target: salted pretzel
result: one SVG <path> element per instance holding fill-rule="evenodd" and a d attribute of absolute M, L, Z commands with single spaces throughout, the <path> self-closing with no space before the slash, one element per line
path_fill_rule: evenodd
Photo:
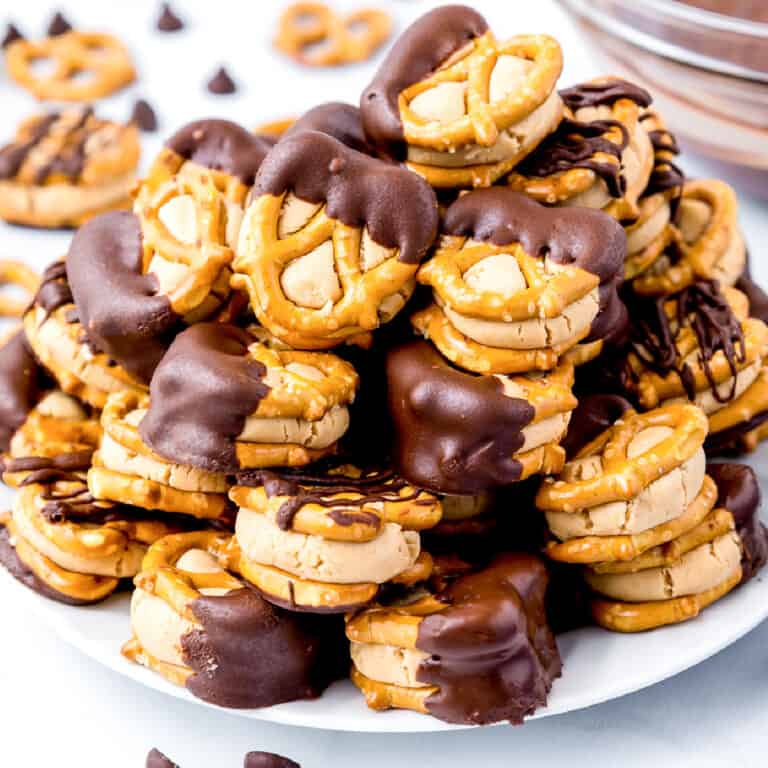
<path fill-rule="evenodd" d="M 189 323 L 205 318 L 225 301 L 229 292 L 230 264 L 235 255 L 227 235 L 234 237 L 229 224 L 229 211 L 211 173 L 203 169 L 183 174 L 174 173 L 176 164 L 169 161 L 183 158 L 173 155 L 168 161 L 160 160 L 154 163 L 147 178 L 139 186 L 133 209 L 141 219 L 143 258 L 143 273 L 151 272 L 157 275 L 162 291 L 167 294 L 172 310 Z M 165 149 L 166 154 L 172 155 L 171 150 Z"/>
<path fill-rule="evenodd" d="M 130 391 L 113 394 L 106 402 L 101 417 L 104 436 L 100 450 L 94 456 L 88 475 L 89 488 L 95 498 L 114 501 L 123 501 L 145 509 L 155 509 L 165 512 L 184 514 L 203 519 L 227 519 L 230 512 L 225 494 L 228 487 L 225 477 L 220 474 L 174 464 L 152 451 L 142 440 L 138 430 L 138 424 L 149 405 L 149 396 Z"/>
<path fill-rule="evenodd" d="M 5 50 L 6 62 L 10 77 L 40 100 L 76 102 L 89 102 L 105 97 L 131 83 L 135 78 L 135 71 L 128 51 L 118 39 L 107 34 L 71 31 L 38 41 L 17 40 Z M 41 76 L 34 71 L 33 64 L 41 60 L 49 60 L 55 65 L 51 75 Z M 82 73 L 89 74 L 86 80 L 79 79 Z"/>
<path fill-rule="evenodd" d="M 639 295 L 666 295 L 678 292 L 697 280 L 717 280 L 722 286 L 734 285 L 744 270 L 746 259 L 745 245 L 738 227 L 736 194 L 732 188 L 724 182 L 712 178 L 685 181 L 678 209 L 673 222 L 678 232 L 670 247 L 645 271 L 632 281 L 632 289 Z"/>
<path fill-rule="evenodd" d="M 588 479 L 574 479 L 546 478 L 536 498 L 537 507 L 545 511 L 572 512 L 616 501 L 629 501 L 655 480 L 689 460 L 701 447 L 708 430 L 707 418 L 699 408 L 686 404 L 672 404 L 641 414 L 628 411 L 615 425 L 582 449 L 576 458 L 600 454 L 602 471 Z M 631 459 L 627 456 L 628 446 L 635 436 L 650 427 L 668 427 L 674 432 L 650 449 Z"/>
<path fill-rule="evenodd" d="M 325 349 L 356 338 L 360 340 L 399 311 L 413 292 L 418 264 L 433 240 L 437 223 L 437 207 L 433 192 L 416 176 L 403 169 L 356 152 L 331 137 L 312 131 L 299 133 L 281 141 L 263 163 L 252 201 L 244 216 L 231 287 L 248 291 L 258 321 L 279 339 L 296 348 Z M 409 206 L 398 211 L 382 206 L 372 191 L 387 188 L 388 194 L 410 200 Z M 315 202 L 295 196 L 293 186 L 303 187 L 307 166 L 314 168 L 311 196 Z"/>
<path fill-rule="evenodd" d="M 0 316 L 18 318 L 22 317 L 32 298 L 36 293 L 40 284 L 40 275 L 32 268 L 23 262 L 10 260 L 0 260 L 0 286 L 5 286 L 21 288 L 27 296 L 26 300 L 21 300 L 5 295 L 0 296 Z"/>
<path fill-rule="evenodd" d="M 389 37 L 391 30 L 391 17 L 385 12 L 375 9 L 361 9 L 345 15 L 339 14 L 325 4 L 317 2 L 297 2 L 287 7 L 280 17 L 274 43 L 277 48 L 301 64 L 312 66 L 332 66 L 367 60 Z"/>

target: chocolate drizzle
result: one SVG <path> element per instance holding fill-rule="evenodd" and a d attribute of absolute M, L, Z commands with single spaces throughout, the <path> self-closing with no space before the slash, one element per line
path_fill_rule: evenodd
<path fill-rule="evenodd" d="M 247 417 L 253 414 L 262 398 L 268 394 L 269 388 L 264 381 L 266 366 L 248 356 L 248 345 L 254 341 L 245 331 L 232 325 L 200 322 L 177 336 L 154 374 L 150 389 L 150 407 L 138 427 L 143 440 L 160 455 L 174 462 L 217 472 L 236 472 L 239 468 L 234 442 L 244 428 Z"/>
<path fill-rule="evenodd" d="M 201 626 L 182 638 L 183 659 L 194 673 L 186 682 L 186 687 L 197 697 L 213 704 L 233 708 L 253 708 L 269 706 L 288 701 L 317 698 L 329 683 L 345 674 L 343 621 L 338 617 L 325 617 L 291 613 L 269 603 L 253 588 L 245 587 L 221 596 L 201 596 L 191 603 L 191 611 Z"/>
<path fill-rule="evenodd" d="M 768 530 L 760 519 L 761 492 L 757 477 L 753 469 L 747 465 L 735 463 L 707 463 L 706 473 L 714 480 L 718 488 L 717 506 L 726 508 L 733 516 L 742 544 L 742 583 L 751 579 L 768 561 Z"/>
<path fill-rule="evenodd" d="M 143 259 L 141 225 L 138 217 L 130 212 L 109 212 L 93 218 L 79 229 L 71 242 L 66 268 L 79 316 L 89 343 L 94 349 L 105 353 L 141 381 L 147 383 L 181 323 L 180 319 L 172 310 L 168 296 L 157 293 L 158 287 L 156 276 L 142 274 Z"/>
<path fill-rule="evenodd" d="M 699 281 L 671 297 L 662 297 L 644 301 L 639 299 L 631 314 L 635 319 L 632 327 L 634 352 L 646 368 L 662 376 L 676 373 L 689 399 L 694 401 L 696 393 L 694 371 L 678 352 L 677 342 L 680 331 L 687 326 L 695 334 L 699 349 L 697 361 L 703 370 L 717 402 L 726 403 L 734 398 L 738 365 L 746 360 L 745 344 L 741 325 L 715 281 Z M 711 370 L 711 361 L 717 351 L 723 352 L 733 375 L 733 382 L 730 390 L 724 397 L 720 392 Z M 669 302 L 675 304 L 672 318 L 666 313 Z M 630 377 L 634 374 L 628 369 L 624 375 Z M 629 390 L 632 384 L 624 378 Z"/>
<path fill-rule="evenodd" d="M 251 186 L 264 158 L 274 144 L 274 138 L 253 134 L 234 122 L 218 119 L 208 119 L 189 123 L 178 131 L 166 142 L 166 146 L 187 160 L 215 171 L 220 171 L 239 178 L 246 186 Z"/>
<path fill-rule="evenodd" d="M 30 153 L 49 133 L 51 128 L 59 119 L 59 113 L 54 113 L 42 117 L 30 127 L 28 137 L 22 141 L 14 142 L 7 145 L 0 149 L 0 179 L 11 179 L 16 176 Z"/>
<path fill-rule="evenodd" d="M 45 313 L 43 323 L 60 307 L 73 303 L 73 298 L 67 277 L 67 269 L 64 261 L 55 261 L 47 267 L 42 276 L 40 285 L 32 303 L 35 306 L 41 307 Z"/>
<path fill-rule="evenodd" d="M 605 181 L 609 194 L 614 198 L 621 198 L 626 190 L 626 180 L 621 171 L 621 156 L 629 141 L 628 131 L 621 122 L 614 120 L 597 120 L 586 123 L 567 119 L 562 120 L 555 132 L 551 134 L 526 158 L 517 166 L 516 171 L 526 176 L 541 178 L 578 168 L 590 170 Z M 597 152 L 615 157 L 616 163 L 594 159 Z M 619 143 L 605 137 L 608 132 L 618 130 L 622 136 Z"/>
<path fill-rule="evenodd" d="M 35 171 L 34 180 L 35 184 L 42 184 L 51 177 L 62 176 L 71 183 L 75 183 L 80 177 L 83 171 L 86 160 L 85 147 L 92 133 L 88 128 L 88 123 L 93 114 L 92 108 L 86 107 L 81 112 L 77 119 L 68 125 L 66 134 L 64 138 L 64 150 L 52 157 Z M 50 126 L 60 132 L 60 120 Z"/>
<path fill-rule="evenodd" d="M 157 749 L 153 748 L 147 756 L 146 761 L 145 768 L 179 768 L 179 766 L 173 762 Z"/>
<path fill-rule="evenodd" d="M 261 752 L 250 752 L 245 756 L 244 763 L 244 768 L 300 768 L 299 764 L 285 757 L 273 753 Z"/>
<path fill-rule="evenodd" d="M 84 471 L 91 467 L 92 448 L 61 454 L 54 457 L 37 456 L 6 458 L 2 460 L 2 471 L 7 473 L 26 472 L 32 472 L 36 473 L 42 470 L 51 470 L 67 472 Z"/>
<path fill-rule="evenodd" d="M 305 131 L 282 139 L 264 161 L 259 172 L 254 189 L 254 196 L 268 194 L 278 196 L 292 190 L 298 198 L 317 204 L 326 203 L 326 215 L 352 227 L 366 227 L 375 242 L 385 247 L 399 249 L 398 260 L 408 264 L 419 264 L 434 240 L 438 225 L 437 202 L 433 191 L 423 179 L 405 169 L 368 156 L 349 148 L 332 137 L 315 131 Z"/>
<path fill-rule="evenodd" d="M 0 349 L 0 450 L 7 451 L 14 433 L 24 422 L 30 412 L 41 398 L 46 384 L 44 372 L 37 362 L 30 348 L 23 330 L 18 330 Z"/>
<path fill-rule="evenodd" d="M 394 464 L 402 476 L 414 485 L 439 493 L 470 494 L 516 482 L 520 479 L 522 466 L 512 455 L 524 445 L 522 429 L 534 419 L 534 409 L 526 400 L 505 396 L 502 381 L 495 377 L 470 375 L 453 368 L 426 342 L 416 341 L 390 350 L 387 359 L 387 372 L 389 408 L 395 428 Z"/>
<path fill-rule="evenodd" d="M 648 108 L 652 102 L 652 97 L 646 90 L 625 80 L 617 78 L 612 78 L 602 82 L 587 82 L 559 91 L 560 96 L 567 107 L 574 112 L 585 107 L 594 107 L 606 105 L 611 106 L 616 102 L 622 99 L 631 100 L 641 107 Z"/>
<path fill-rule="evenodd" d="M 535 555 L 521 554 L 503 554 L 484 570 L 457 579 L 436 597 L 448 605 L 444 611 L 427 616 L 419 623 L 416 647 L 431 655 L 418 667 L 417 680 L 440 688 L 425 701 L 430 714 L 448 722 L 479 725 L 506 720 L 517 724 L 545 703 L 553 681 L 560 675 L 562 664 L 554 637 L 547 623 L 545 612 L 547 572 L 543 563 Z"/>
<path fill-rule="evenodd" d="M 367 154 L 374 154 L 363 132 L 360 110 L 356 107 L 342 102 L 329 102 L 317 106 L 307 112 L 285 131 L 281 138 L 287 138 L 305 131 L 317 131 L 331 136 L 352 149 Z"/>
<path fill-rule="evenodd" d="M 86 484 L 81 476 L 60 471 L 57 476 L 49 474 L 45 488 L 40 492 L 39 497 L 44 503 L 40 510 L 42 517 L 48 522 L 54 524 L 66 522 L 93 522 L 97 517 L 101 518 L 106 512 L 114 512 L 110 505 L 98 504 L 90 493 Z M 76 484 L 75 488 L 62 489 L 55 486 L 59 482 L 63 482 Z M 25 482 L 25 486 L 33 483 Z"/>
<path fill-rule="evenodd" d="M 519 243 L 528 254 L 537 257 L 545 257 L 559 264 L 576 266 L 598 276 L 600 283 L 600 310 L 594 321 L 587 341 L 616 338 L 625 331 L 628 321 L 626 310 L 617 293 L 617 286 L 623 278 L 623 266 L 626 253 L 626 236 L 622 228 L 613 218 L 598 210 L 575 207 L 551 209 L 507 188 L 496 187 L 468 192 L 450 206 L 444 217 L 443 228 L 446 233 L 489 242 L 501 246 Z"/>
<path fill-rule="evenodd" d="M 750 263 L 750 255 L 747 251 L 746 258 L 746 263 L 744 271 L 734 286 L 746 295 L 749 303 L 749 313 L 750 317 L 755 317 L 768 324 L 768 294 L 752 279 Z"/>
<path fill-rule="evenodd" d="M 407 502 L 416 500 L 421 492 L 415 489 L 403 496 L 399 493 L 410 485 L 390 468 L 364 470 L 358 478 L 342 471 L 335 474 L 341 463 L 330 461 L 316 467 L 315 472 L 287 469 L 278 471 L 270 470 L 246 470 L 237 474 L 238 484 L 253 486 L 263 486 L 267 497 L 286 496 L 291 497 L 283 502 L 277 514 L 276 523 L 281 530 L 288 530 L 292 527 L 293 519 L 302 507 L 313 504 L 331 509 L 329 515 L 340 525 L 359 523 L 380 527 L 381 519 L 377 514 L 360 509 L 368 505 L 387 502 Z M 357 494 L 352 498 L 332 498 L 339 494 Z"/>
<path fill-rule="evenodd" d="M 404 159 L 405 149 L 403 130 L 398 104 L 398 96 L 404 89 L 428 76 L 444 62 L 474 39 L 486 33 L 488 29 L 487 21 L 476 11 L 466 6 L 450 5 L 437 8 L 423 15 L 402 34 L 392 48 L 361 98 L 361 113 L 365 133 L 380 153 L 398 160 Z"/>

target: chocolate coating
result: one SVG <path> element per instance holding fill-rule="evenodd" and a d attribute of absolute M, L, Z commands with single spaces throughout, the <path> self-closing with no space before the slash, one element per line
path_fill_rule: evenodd
<path fill-rule="evenodd" d="M 751 258 L 748 252 L 746 265 L 743 273 L 738 280 L 735 287 L 746 295 L 749 303 L 749 315 L 768 323 L 768 294 L 752 279 L 750 263 Z"/>
<path fill-rule="evenodd" d="M 685 175 L 681 168 L 672 161 L 668 156 L 680 154 L 680 149 L 675 136 L 669 131 L 665 129 L 648 131 L 655 155 L 655 163 L 647 186 L 641 197 L 645 197 L 670 190 L 676 190 L 673 200 L 673 215 L 685 181 Z M 650 117 L 652 113 L 648 113 L 640 118 L 641 122 L 645 118 Z"/>
<path fill-rule="evenodd" d="M 717 506 L 726 508 L 734 518 L 737 530 L 742 542 L 742 584 L 752 578 L 768 561 L 768 530 L 760 519 L 761 492 L 759 482 L 753 469 L 747 465 L 735 463 L 707 463 L 706 472 L 715 482 L 718 488 Z"/>
<path fill-rule="evenodd" d="M 234 122 L 220 119 L 206 119 L 190 123 L 180 129 L 166 142 L 166 146 L 187 160 L 210 169 L 227 173 L 239 179 L 247 186 L 252 185 L 257 172 L 264 158 L 274 144 L 274 139 L 253 134 Z"/>
<path fill-rule="evenodd" d="M 29 138 L 20 142 L 12 142 L 0 148 L 0 179 L 12 179 L 16 176 L 32 150 L 48 136 L 52 127 L 56 124 L 61 116 L 57 113 L 51 113 L 38 119 L 29 131 Z M 40 176 L 39 171 L 35 176 Z"/>
<path fill-rule="evenodd" d="M 153 748 L 147 756 L 145 768 L 180 768 L 177 764 L 172 762 L 171 760 L 157 749 Z"/>
<path fill-rule="evenodd" d="M 330 683 L 345 673 L 343 623 L 340 618 L 292 614 L 267 602 L 255 589 L 245 587 L 221 596 L 200 596 L 190 606 L 201 627 L 182 637 L 183 659 L 194 672 L 185 685 L 195 696 L 216 705 L 233 708 L 258 708 L 293 700 L 317 698 Z"/>
<path fill-rule="evenodd" d="M 496 187 L 474 191 L 464 195 L 449 207 L 444 217 L 443 228 L 447 234 L 465 236 L 478 241 L 487 241 L 499 246 L 519 243 L 528 254 L 538 257 L 546 257 L 558 264 L 574 265 L 599 277 L 600 311 L 593 321 L 589 341 L 600 339 L 612 340 L 624 331 L 628 322 L 627 311 L 617 293 L 617 287 L 623 276 L 623 267 L 627 247 L 624 229 L 611 217 L 598 210 L 576 207 L 551 209 L 507 188 Z"/>
<path fill-rule="evenodd" d="M 398 260 L 408 264 L 417 264 L 423 259 L 434 240 L 438 225 L 437 202 L 433 191 L 425 181 L 410 171 L 355 151 L 332 137 L 316 131 L 307 131 L 282 139 L 262 163 L 253 191 L 254 196 L 266 194 L 278 196 L 292 190 L 297 197 L 316 204 L 326 203 L 326 215 L 352 227 L 366 227 L 375 242 L 388 248 L 399 248 Z"/>
<path fill-rule="evenodd" d="M 579 450 L 612 426 L 632 405 L 628 400 L 618 394 L 591 394 L 579 398 L 578 406 L 572 411 L 568 431 L 561 444 L 566 451 L 568 459 L 573 458 Z"/>
<path fill-rule="evenodd" d="M 628 81 L 617 78 L 611 78 L 604 82 L 597 83 L 587 82 L 560 91 L 559 93 L 566 106 L 573 111 L 583 108 L 605 105 L 611 106 L 617 101 L 624 99 L 633 101 L 640 106 L 646 108 L 652 103 L 652 97 L 646 90 Z"/>
<path fill-rule="evenodd" d="M 483 35 L 489 29 L 486 20 L 475 10 L 463 5 L 449 5 L 437 8 L 423 15 L 401 35 L 390 50 L 373 79 L 362 95 L 360 104 L 364 130 L 372 144 L 385 156 L 401 160 L 406 156 L 403 128 L 398 105 L 399 94 L 407 87 L 423 79 L 439 67 L 439 65 L 474 39 Z"/>
<path fill-rule="evenodd" d="M 367 154 L 372 154 L 371 148 L 366 138 L 363 130 L 360 111 L 357 107 L 341 102 L 329 102 L 317 106 L 307 112 L 285 131 L 281 138 L 287 138 L 305 131 L 317 131 L 331 136 L 352 149 Z"/>
<path fill-rule="evenodd" d="M 466 724 L 485 724 L 506 720 L 517 724 L 545 703 L 553 681 L 560 675 L 562 664 L 554 637 L 547 623 L 545 612 L 545 595 L 548 581 L 546 568 L 540 559 L 532 555 L 517 553 L 502 555 L 482 571 L 459 578 L 436 596 L 450 606 L 443 611 L 425 617 L 419 626 L 415 647 L 431 655 L 418 668 L 417 679 L 426 684 L 439 686 L 439 691 L 427 698 L 426 705 L 431 714 L 448 722 Z"/>
<path fill-rule="evenodd" d="M 475 376 L 453 368 L 425 341 L 415 341 L 389 351 L 386 364 L 389 408 L 395 429 L 394 463 L 401 475 L 416 486 L 440 493 L 470 494 L 515 482 L 520 479 L 522 466 L 512 455 L 523 446 L 522 429 L 533 420 L 534 408 L 524 400 L 505 396 L 501 380 L 492 376 Z"/>
<path fill-rule="evenodd" d="M 39 288 L 32 301 L 32 305 L 40 307 L 45 311 L 45 320 L 60 307 L 73 303 L 73 298 L 67 276 L 65 261 L 57 261 L 50 264 L 43 273 Z"/>
<path fill-rule="evenodd" d="M 273 753 L 261 752 L 249 752 L 245 757 L 244 764 L 244 768 L 301 768 L 299 764 L 285 757 Z"/>
<path fill-rule="evenodd" d="M 142 274 L 142 239 L 140 219 L 132 212 L 109 212 L 91 219 L 77 231 L 71 243 L 67 260 L 67 274 L 81 322 L 91 346 L 105 353 L 141 381 L 147 383 L 181 323 L 180 319 L 172 310 L 168 297 L 157 293 L 158 285 L 155 276 Z"/>
<path fill-rule="evenodd" d="M 22 330 L 18 330 L 0 349 L 0 451 L 7 451 L 13 434 L 24 422 L 41 397 L 46 383 L 44 372 L 37 362 Z"/>
<path fill-rule="evenodd" d="M 245 331 L 232 325 L 213 323 L 200 323 L 189 328 L 177 336 L 153 376 L 150 388 L 150 406 L 139 427 L 142 439 L 160 455 L 174 462 L 217 472 L 233 472 L 239 468 L 235 450 L 235 440 L 243 430 L 247 417 L 253 413 L 270 388 L 263 381 L 266 371 L 265 365 L 248 357 L 247 346 L 254 341 Z"/>

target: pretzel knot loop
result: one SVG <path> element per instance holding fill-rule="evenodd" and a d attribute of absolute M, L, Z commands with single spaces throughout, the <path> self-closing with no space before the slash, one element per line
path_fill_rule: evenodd
<path fill-rule="evenodd" d="M 0 317 L 21 317 L 29 305 L 31 299 L 36 293 L 40 283 L 40 275 L 33 269 L 22 262 L 10 260 L 0 260 L 0 287 L 7 286 L 21 288 L 29 298 L 23 299 L 17 299 L 11 296 L 0 296 Z"/>
<path fill-rule="evenodd" d="M 330 66 L 366 60 L 389 36 L 391 29 L 391 19 L 385 12 L 374 9 L 361 9 L 346 15 L 338 15 L 324 3 L 298 2 L 287 8 L 280 18 L 275 45 L 291 57 L 303 64 L 311 66 Z"/>
<path fill-rule="evenodd" d="M 701 447 L 708 431 L 707 417 L 698 407 L 688 404 L 672 404 L 641 414 L 629 412 L 611 428 L 582 449 L 576 459 L 600 455 L 601 471 L 591 478 L 546 479 L 536 498 L 537 507 L 545 511 L 570 512 L 612 502 L 631 500 L 652 482 L 688 461 Z M 630 442 L 644 430 L 654 427 L 667 427 L 673 432 L 655 445 L 636 456 L 629 458 Z"/>
<path fill-rule="evenodd" d="M 14 80 L 40 100 L 76 102 L 92 101 L 108 95 L 133 81 L 135 74 L 128 52 L 121 42 L 111 35 L 71 31 L 64 34 L 39 41 L 18 40 L 9 46 L 6 52 L 6 60 L 9 73 Z M 52 62 L 51 74 L 41 75 L 36 69 L 36 64 L 43 61 Z"/>
<path fill-rule="evenodd" d="M 409 144 L 426 147 L 450 147 L 475 143 L 481 146 L 491 146 L 497 141 L 500 131 L 520 121 L 543 103 L 552 91 L 562 68 L 562 54 L 558 42 L 547 35 L 521 35 L 499 43 L 490 31 L 471 42 L 430 76 L 410 86 L 401 92 L 398 98 L 404 136 Z M 421 118 L 409 105 L 416 96 L 443 83 L 459 83 L 466 87 L 466 114 L 448 122 L 438 122 Z M 532 62 L 520 86 L 496 101 L 490 98 L 491 75 L 500 56 L 511 56 Z"/>

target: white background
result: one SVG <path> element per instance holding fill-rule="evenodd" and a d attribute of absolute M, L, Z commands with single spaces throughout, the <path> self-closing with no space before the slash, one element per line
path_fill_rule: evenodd
<path fill-rule="evenodd" d="M 168 698 L 109 672 L 67 646 L 30 615 L 21 594 L 0 593 L 0 768 L 34 768 L 51 765 L 76 768 L 141 768 L 148 748 L 157 745 L 184 768 L 239 768 L 245 752 L 254 748 L 284 753 L 308 768 L 391 768 L 395 766 L 504 768 L 515 766 L 644 766 L 749 767 L 768 765 L 768 622 L 716 657 L 687 672 L 644 691 L 588 710 L 529 723 L 523 727 L 408 736 L 331 733 L 277 726 L 239 718 Z M 79 28 L 114 32 L 130 44 L 140 73 L 138 84 L 99 107 L 107 117 L 125 118 L 135 97 L 147 97 L 161 119 L 160 135 L 145 140 L 145 164 L 163 136 L 189 120 L 209 116 L 231 117 L 249 126 L 302 111 L 323 100 L 338 99 L 355 103 L 377 62 L 333 71 L 304 70 L 284 60 L 269 47 L 276 17 L 284 2 L 178 0 L 174 6 L 189 24 L 186 32 L 162 36 L 152 30 L 157 3 L 71 0 L 62 10 Z M 544 31 L 558 36 L 566 52 L 563 84 L 596 74 L 585 46 L 552 0 L 476 2 L 499 35 Z M 42 267 L 67 250 L 67 234 L 43 233 L 0 225 L 0 257 L 22 258 Z M 0 0 L 0 22 L 12 17 L 27 35 L 41 34 L 52 10 L 48 4 L 37 0 Z M 11 135 L 17 121 L 35 109 L 34 101 L 11 85 L 0 67 L 0 142 Z M 756 246 L 768 242 L 768 219 L 764 205 L 742 195 L 742 223 L 753 248 L 757 274 L 768 284 L 768 268 L 761 267 Z M 242 88 L 234 97 L 212 97 L 205 92 L 203 84 L 219 63 L 226 63 Z M 434 3 L 402 0 L 388 3 L 399 29 Z M 687 158 L 683 163 L 693 176 L 708 170 L 700 161 Z M 355 8 L 355 2 L 336 2 L 337 7 Z"/>

